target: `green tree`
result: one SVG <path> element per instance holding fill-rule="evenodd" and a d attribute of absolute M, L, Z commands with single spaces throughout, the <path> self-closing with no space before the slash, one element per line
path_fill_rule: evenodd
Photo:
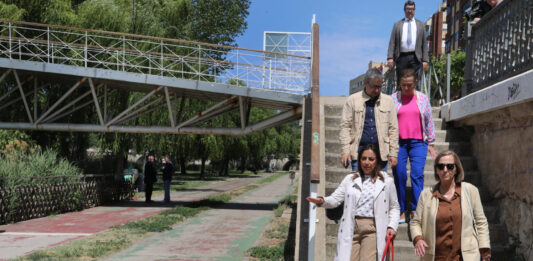
<path fill-rule="evenodd" d="M 25 11 L 26 10 L 17 7 L 16 5 L 12 4 L 8 4 L 1 2 L 0 3 L 0 19 L 13 20 L 20 20 L 24 17 Z"/>
<path fill-rule="evenodd" d="M 451 52 L 451 68 L 450 90 L 451 96 L 460 96 L 461 92 L 461 88 L 463 83 L 464 78 L 465 60 L 465 53 L 458 50 Z M 431 77 L 432 83 L 431 82 L 432 89 L 431 91 L 433 100 L 445 98 L 446 94 L 446 81 L 447 59 L 447 55 L 442 55 L 433 59 L 432 62 L 435 68 L 436 73 L 439 80 L 439 85 L 437 85 L 433 76 Z M 441 89 L 444 97 L 440 97 L 439 86 Z"/>

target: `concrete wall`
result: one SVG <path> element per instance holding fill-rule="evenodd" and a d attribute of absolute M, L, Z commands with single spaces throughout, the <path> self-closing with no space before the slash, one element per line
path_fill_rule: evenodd
<path fill-rule="evenodd" d="M 473 152 L 477 160 L 479 169 L 482 176 L 482 184 L 494 199 L 498 201 L 500 217 L 505 224 L 508 233 L 518 239 L 522 247 L 518 252 L 533 260 L 533 250 L 527 248 L 533 247 L 533 70 L 509 79 L 472 94 L 441 108 L 442 115 L 455 124 L 473 126 L 475 131 L 472 137 Z M 501 240 L 510 240 L 503 237 Z"/>

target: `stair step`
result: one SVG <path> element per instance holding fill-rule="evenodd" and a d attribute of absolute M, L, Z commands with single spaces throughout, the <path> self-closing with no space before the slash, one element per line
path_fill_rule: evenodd
<path fill-rule="evenodd" d="M 432 115 L 433 119 L 441 118 L 440 117 L 440 107 L 432 107 Z"/>
<path fill-rule="evenodd" d="M 325 116 L 336 115 L 342 115 L 342 112 L 344 104 L 340 105 L 336 105 L 326 104 L 324 106 L 324 114 Z"/>
<path fill-rule="evenodd" d="M 452 150 L 462 157 L 465 155 L 472 155 L 472 150 L 470 144 L 466 142 L 435 142 L 435 148 L 438 152 L 446 150 Z M 326 139 L 325 146 L 325 152 L 330 153 L 336 153 L 340 154 L 342 150 L 341 151 L 341 146 L 340 141 L 337 137 L 337 139 Z"/>
<path fill-rule="evenodd" d="M 419 260 L 421 259 L 417 257 L 414 252 L 414 248 L 412 242 L 411 242 L 407 240 L 394 240 L 394 256 L 395 260 Z"/>
<path fill-rule="evenodd" d="M 325 116 L 324 118 L 326 129 L 329 125 L 330 126 L 337 128 L 337 131 L 341 130 L 340 129 L 341 120 L 341 116 L 340 115 L 336 116 L 331 116 L 331 115 L 329 116 Z"/>

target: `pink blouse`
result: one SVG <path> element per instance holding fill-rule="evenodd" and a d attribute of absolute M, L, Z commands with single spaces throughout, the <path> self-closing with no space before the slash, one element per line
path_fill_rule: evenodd
<path fill-rule="evenodd" d="M 401 99 L 402 105 L 398 112 L 398 119 L 399 139 L 423 139 L 421 117 L 421 115 L 416 102 L 418 96 L 414 95 L 410 96 L 401 95 Z"/>

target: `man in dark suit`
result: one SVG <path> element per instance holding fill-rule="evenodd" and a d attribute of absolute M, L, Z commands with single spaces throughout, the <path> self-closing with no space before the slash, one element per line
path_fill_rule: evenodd
<path fill-rule="evenodd" d="M 145 201 L 148 203 L 152 202 L 151 197 L 153 189 L 153 185 L 157 180 L 157 176 L 156 178 L 157 173 L 156 169 L 154 165 L 154 159 L 155 159 L 153 155 L 149 155 L 148 158 L 148 162 L 146 162 L 144 169 L 145 174 L 144 172 L 145 177 L 144 181 L 146 185 L 145 190 Z"/>
<path fill-rule="evenodd" d="M 421 76 L 420 69 L 425 69 L 429 60 L 428 53 L 428 47 L 427 40 L 425 36 L 425 27 L 424 23 L 418 20 L 414 19 L 415 11 L 415 2 L 410 0 L 404 3 L 405 18 L 402 19 L 394 24 L 390 39 L 387 58 L 387 64 L 390 69 L 396 64 L 396 74 L 399 83 L 399 76 L 404 69 L 412 68 Z"/>

